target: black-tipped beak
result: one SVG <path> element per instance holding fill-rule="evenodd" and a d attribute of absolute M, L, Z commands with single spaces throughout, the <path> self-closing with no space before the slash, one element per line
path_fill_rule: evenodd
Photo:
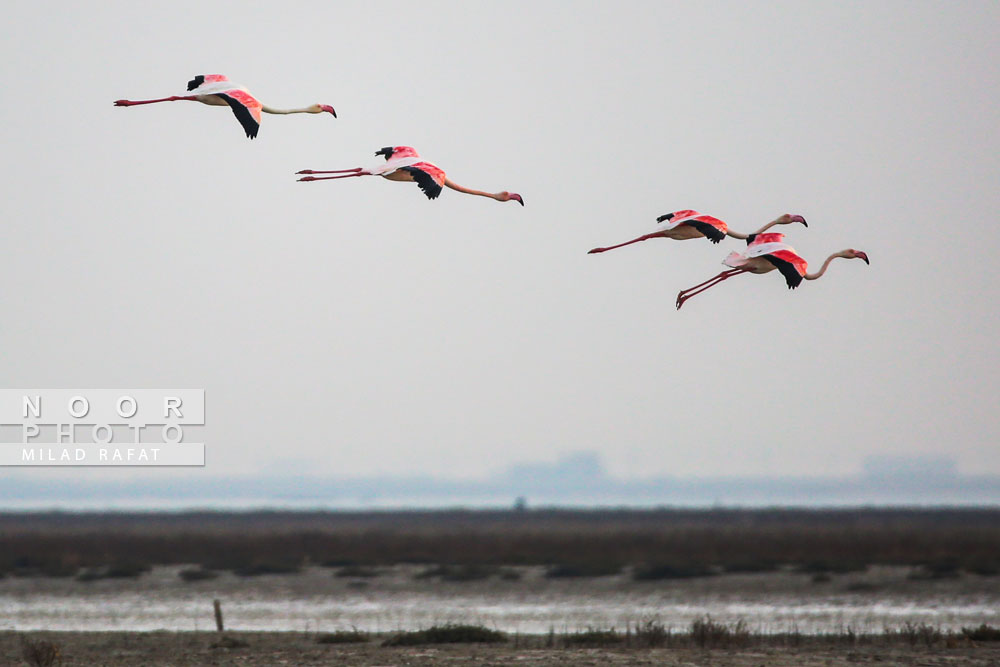
<path fill-rule="evenodd" d="M 791 219 L 792 219 L 793 222 L 798 222 L 802 224 L 808 228 L 808 224 L 806 220 L 803 216 L 799 215 L 793 215 Z"/>

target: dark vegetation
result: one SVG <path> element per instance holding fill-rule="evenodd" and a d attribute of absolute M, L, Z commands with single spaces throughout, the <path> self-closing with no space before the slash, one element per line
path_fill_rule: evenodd
<path fill-rule="evenodd" d="M 501 632 L 480 626 L 466 625 L 443 625 L 441 626 L 434 626 L 425 630 L 398 633 L 383 642 L 383 646 L 410 646 L 430 644 L 480 643 L 498 643 L 506 641 L 506 636 Z"/>
<path fill-rule="evenodd" d="M 58 646 L 52 642 L 44 639 L 36 639 L 22 635 L 20 639 L 22 658 L 30 667 L 49 667 L 56 664 L 60 657 L 60 650 Z"/>
<path fill-rule="evenodd" d="M 322 633 L 316 636 L 316 642 L 320 644 L 364 643 L 369 641 L 369 634 L 353 629 L 349 631 L 341 631 Z"/>
<path fill-rule="evenodd" d="M 984 652 L 984 657 L 976 660 L 976 664 L 986 664 L 1000 639 L 1000 628 L 986 625 L 950 633 L 930 624 L 906 624 L 902 627 L 877 633 L 859 633 L 850 628 L 829 634 L 806 635 L 796 632 L 765 634 L 749 631 L 745 621 L 725 624 L 704 616 L 684 628 L 667 628 L 654 617 L 629 626 L 623 631 L 611 628 L 558 633 L 553 629 L 545 635 L 505 634 L 483 626 L 467 625 L 442 625 L 415 632 L 371 634 L 354 629 L 314 634 L 309 640 L 322 645 L 362 644 L 379 641 L 386 647 L 456 644 L 503 645 L 517 649 L 545 649 L 554 650 L 597 649 L 630 650 L 650 648 L 724 650 L 730 656 L 734 650 L 793 648 L 801 658 L 812 649 L 857 648 L 868 647 L 880 650 L 903 647 L 909 655 L 922 656 L 921 650 L 976 649 Z M 164 632 L 142 633 L 43 633 L 21 634 L 0 631 L 0 663 L 18 664 L 16 655 L 30 667 L 45 667 L 62 664 L 62 645 L 69 652 L 77 653 L 87 645 L 104 647 L 96 650 L 104 659 L 110 654 L 108 646 L 129 646 L 132 652 L 140 645 L 149 650 L 158 645 L 173 658 L 180 658 L 178 636 L 184 635 L 187 641 L 183 650 L 192 651 L 205 637 L 209 649 L 239 652 L 237 661 L 259 664 L 250 659 L 251 654 L 274 651 L 276 642 L 284 642 L 293 655 L 302 655 L 299 633 L 180 633 Z M 847 655 L 851 662 L 867 662 L 866 655 L 877 661 L 892 660 L 892 655 L 853 653 Z M 958 664 L 970 653 L 947 654 L 946 662 Z M 398 663 L 399 654 L 384 654 L 385 662 Z M 330 653 L 330 664 L 335 664 L 338 654 Z M 218 658 L 196 664 L 218 664 Z M 596 665 L 596 655 L 585 661 Z M 144 636 L 140 644 L 135 641 L 139 635 Z M 58 638 L 58 645 L 46 637 Z M 105 664 L 101 658 L 92 664 Z"/>
<path fill-rule="evenodd" d="M 821 582 L 830 576 L 879 564 L 912 566 L 914 577 L 933 579 L 965 575 L 993 576 L 1000 572 L 1000 509 L 687 510 L 659 509 L 655 510 L 582 510 L 357 512 L 145 513 L 138 514 L 12 513 L 0 515 L 0 574 L 15 576 L 80 576 L 87 579 L 137 576 L 155 564 L 189 564 L 201 567 L 181 576 L 190 581 L 224 570 L 246 577 L 268 574 L 293 574 L 309 564 L 343 567 L 353 577 L 363 577 L 377 567 L 404 563 L 428 564 L 428 576 L 457 582 L 506 575 L 503 566 L 545 565 L 549 577 L 602 576 L 627 571 L 640 581 L 735 572 L 760 572 L 790 566 Z"/>
<path fill-rule="evenodd" d="M 976 628 L 962 628 L 962 634 L 971 640 L 976 641 L 1000 641 L 1000 628 L 997 628 L 983 624 Z"/>

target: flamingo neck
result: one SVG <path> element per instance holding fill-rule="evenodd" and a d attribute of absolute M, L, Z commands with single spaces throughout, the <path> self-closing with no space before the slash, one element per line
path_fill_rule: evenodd
<path fill-rule="evenodd" d="M 751 234 L 761 234 L 773 226 L 778 224 L 782 224 L 780 217 L 764 225 Z M 741 240 L 747 240 L 750 235 L 728 230 L 726 235 Z"/>
<path fill-rule="evenodd" d="M 805 280 L 813 280 L 817 279 L 823 275 L 833 260 L 837 258 L 847 258 L 846 251 L 840 251 L 829 256 L 824 262 L 819 270 L 814 273 L 807 273 L 803 276 Z"/>
<path fill-rule="evenodd" d="M 261 111 L 269 114 L 284 115 L 302 113 L 320 113 L 323 111 L 314 106 L 302 108 L 290 109 L 279 109 L 270 107 L 262 104 Z"/>
<path fill-rule="evenodd" d="M 445 179 L 445 185 L 450 188 L 457 191 L 469 194 L 487 197 L 500 201 L 504 201 L 500 194 L 492 193 L 466 188 L 455 183 L 449 179 Z"/>

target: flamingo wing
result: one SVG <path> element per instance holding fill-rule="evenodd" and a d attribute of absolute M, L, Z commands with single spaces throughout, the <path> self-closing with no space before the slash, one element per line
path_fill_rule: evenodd
<path fill-rule="evenodd" d="M 807 262 L 789 245 L 782 242 L 783 235 L 777 233 L 765 234 L 756 234 L 745 253 L 734 253 L 723 262 L 730 266 L 737 266 L 729 261 L 734 255 L 742 259 L 741 265 L 745 264 L 747 260 L 758 258 L 766 261 L 775 267 L 783 274 L 790 289 L 796 288 L 802 281 L 807 269 Z"/>
<path fill-rule="evenodd" d="M 213 74 L 211 75 L 198 75 L 188 82 L 187 87 L 187 91 L 194 91 L 205 84 L 224 82 L 229 81 L 226 76 L 218 74 Z"/>
<path fill-rule="evenodd" d="M 789 289 L 794 289 L 800 285 L 806 270 L 806 261 L 793 252 L 785 250 L 781 250 L 774 253 L 761 256 L 776 267 L 784 276 Z"/>
<path fill-rule="evenodd" d="M 248 138 L 252 139 L 257 136 L 261 120 L 261 103 L 246 91 L 238 89 L 230 89 L 223 92 L 214 93 L 231 107 L 237 119 L 243 127 Z"/>
<path fill-rule="evenodd" d="M 656 222 L 670 221 L 663 227 L 668 230 L 673 229 L 681 225 L 688 225 L 696 229 L 713 243 L 718 243 L 725 238 L 729 226 L 720 219 L 691 210 L 681 210 L 658 217 Z"/>
<path fill-rule="evenodd" d="M 728 227 L 726 223 L 717 218 L 706 215 L 701 215 L 688 220 L 684 220 L 682 224 L 686 224 L 695 228 L 711 241 L 715 245 L 725 238 Z"/>
<path fill-rule="evenodd" d="M 765 244 L 780 244 L 789 248 L 791 247 L 783 243 L 784 234 L 780 233 L 773 232 L 769 233 L 761 233 L 751 234 L 747 237 L 746 242 L 748 247 L 759 246 Z"/>
<path fill-rule="evenodd" d="M 427 197 L 432 200 L 438 197 L 442 191 L 445 179 L 445 172 L 435 165 L 427 162 L 418 162 L 412 165 L 399 167 L 399 169 L 409 173 Z"/>

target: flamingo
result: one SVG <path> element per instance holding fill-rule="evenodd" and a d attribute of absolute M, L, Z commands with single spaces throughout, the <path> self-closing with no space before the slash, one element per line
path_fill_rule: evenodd
<path fill-rule="evenodd" d="M 124 99 L 115 101 L 113 105 L 122 107 L 180 100 L 195 101 L 214 106 L 230 106 L 237 119 L 243 127 L 248 138 L 252 139 L 257 136 L 262 112 L 282 115 L 300 113 L 316 114 L 326 112 L 336 117 L 336 113 L 332 105 L 316 104 L 307 107 L 287 110 L 271 108 L 261 103 L 249 93 L 245 87 L 229 81 L 226 76 L 218 74 L 196 76 L 186 85 L 190 95 L 174 96 L 158 99 L 133 101 Z"/>
<path fill-rule="evenodd" d="M 676 307 L 679 311 L 686 300 L 733 276 L 743 273 L 763 274 L 777 269 L 784 275 L 789 289 L 795 289 L 803 280 L 815 280 L 822 276 L 834 258 L 862 259 L 866 264 L 870 264 L 867 254 L 861 250 L 847 249 L 831 254 L 824 262 L 820 270 L 814 273 L 807 273 L 807 262 L 790 246 L 782 242 L 784 235 L 779 233 L 751 234 L 747 239 L 748 247 L 744 252 L 733 252 L 724 260 L 722 264 L 732 267 L 704 282 L 682 291 L 677 296 Z"/>
<path fill-rule="evenodd" d="M 684 240 L 698 238 L 707 238 L 713 243 L 719 243 L 726 235 L 739 239 L 747 239 L 748 235 L 730 230 L 725 222 L 717 218 L 691 210 L 683 210 L 658 216 L 657 223 L 668 221 L 667 225 L 656 231 L 626 242 L 608 247 L 591 249 L 588 254 L 599 253 L 653 238 L 661 237 L 678 240 Z M 800 215 L 784 214 L 760 228 L 754 233 L 759 234 L 775 225 L 792 223 L 796 222 L 808 226 L 805 218 Z"/>
<path fill-rule="evenodd" d="M 384 156 L 386 162 L 376 167 L 326 171 L 302 170 L 296 174 L 344 174 L 337 176 L 314 177 L 310 175 L 297 180 L 302 181 L 311 181 L 330 180 L 370 175 L 376 175 L 394 181 L 414 181 L 431 201 L 439 196 L 444 186 L 463 193 L 487 197 L 503 202 L 508 201 L 516 201 L 524 206 L 523 198 L 518 194 L 505 191 L 492 193 L 465 188 L 447 179 L 444 171 L 435 165 L 422 159 L 413 147 L 398 146 L 383 148 L 376 152 L 375 156 Z"/>

